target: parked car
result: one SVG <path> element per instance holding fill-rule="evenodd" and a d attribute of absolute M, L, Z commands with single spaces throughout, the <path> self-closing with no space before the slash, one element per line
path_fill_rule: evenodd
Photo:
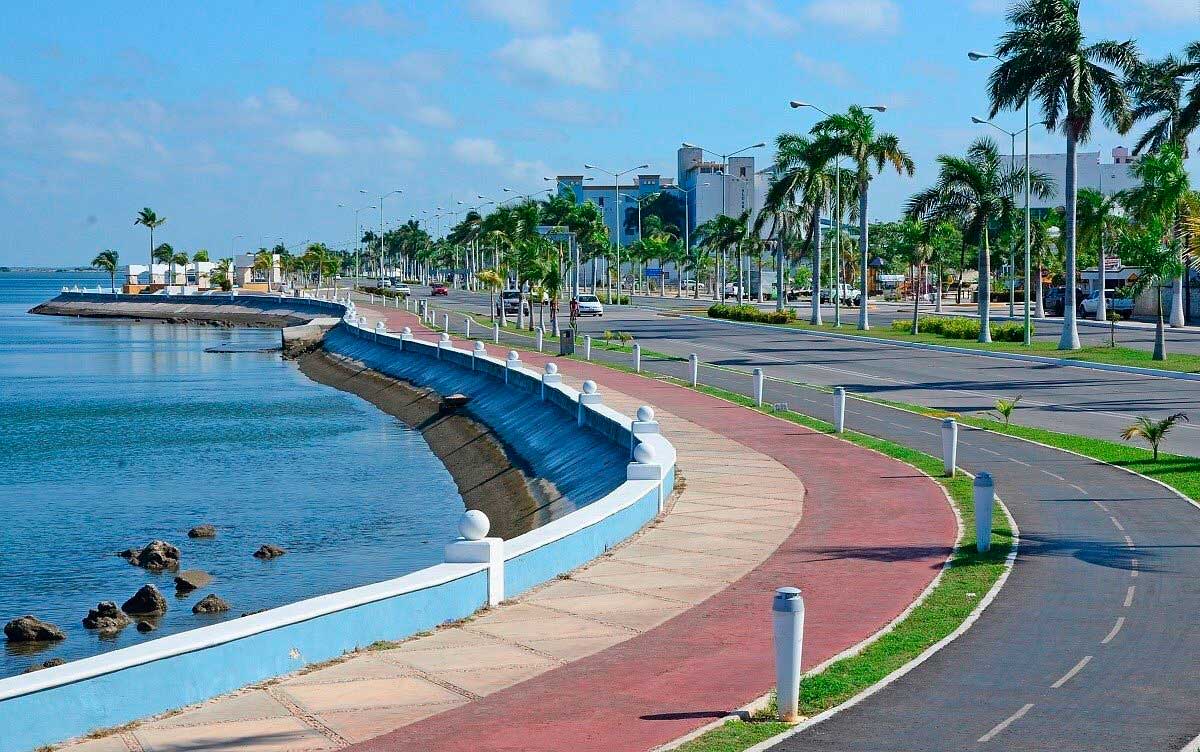
<path fill-rule="evenodd" d="M 1124 319 L 1131 318 L 1135 302 L 1129 298 L 1117 298 L 1117 290 L 1105 290 L 1106 309 L 1116 313 Z M 1078 307 L 1080 315 L 1093 316 L 1097 313 L 1100 291 L 1095 289 L 1086 299 L 1080 300 Z"/>
<path fill-rule="evenodd" d="M 603 306 L 597 296 L 590 294 L 581 294 L 578 299 L 579 311 L 579 316 L 594 316 L 603 317 Z"/>
<path fill-rule="evenodd" d="M 431 285 L 431 296 L 448 296 L 449 289 L 445 283 L 436 282 Z"/>
<path fill-rule="evenodd" d="M 500 315 L 502 308 L 505 315 L 517 316 L 518 312 L 518 302 L 521 301 L 521 307 L 527 316 L 530 312 L 529 300 L 522 301 L 520 292 L 514 289 L 510 289 L 502 292 L 496 306 L 496 314 Z"/>
<path fill-rule="evenodd" d="M 409 285 L 402 283 L 400 283 L 395 285 L 393 289 L 397 294 L 406 296 L 411 295 L 411 289 Z"/>
<path fill-rule="evenodd" d="M 1062 317 L 1065 312 L 1066 287 L 1062 285 L 1050 287 L 1046 292 L 1043 303 L 1045 309 L 1048 314 Z M 1077 287 L 1076 294 L 1076 301 L 1082 301 L 1084 297 L 1083 291 Z"/>
<path fill-rule="evenodd" d="M 833 301 L 835 294 L 842 304 L 847 305 L 857 305 L 861 295 L 861 291 L 857 288 L 847 283 L 840 283 L 836 288 L 826 287 L 822 287 L 820 295 L 822 303 L 828 303 Z"/>

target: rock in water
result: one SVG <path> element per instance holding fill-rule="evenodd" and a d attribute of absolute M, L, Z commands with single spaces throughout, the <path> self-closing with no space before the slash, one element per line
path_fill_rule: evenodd
<path fill-rule="evenodd" d="M 4 634 L 8 641 L 15 642 L 34 642 L 55 641 L 67 639 L 65 633 L 55 625 L 45 622 L 31 615 L 26 615 L 12 620 L 5 625 Z"/>
<path fill-rule="evenodd" d="M 139 633 L 148 633 L 154 631 L 157 627 L 151 622 L 146 620 L 142 620 L 137 622 L 136 628 Z"/>
<path fill-rule="evenodd" d="M 185 570 L 178 573 L 174 580 L 177 596 L 185 595 L 208 584 L 212 579 L 209 574 L 201 570 Z"/>
<path fill-rule="evenodd" d="M 128 614 L 156 616 L 163 614 L 167 609 L 167 601 L 161 592 L 152 584 L 148 584 L 140 588 L 137 593 L 122 605 L 122 610 Z"/>
<path fill-rule="evenodd" d="M 285 549 L 269 544 L 264 544 L 252 555 L 256 558 L 267 560 L 276 558 L 285 554 Z"/>
<path fill-rule="evenodd" d="M 65 664 L 66 662 L 64 658 L 55 657 L 38 664 L 34 664 L 25 669 L 23 673 L 31 673 L 40 670 Z"/>
<path fill-rule="evenodd" d="M 202 524 L 190 529 L 187 534 L 189 538 L 215 538 L 217 534 L 216 528 L 210 524 Z"/>
<path fill-rule="evenodd" d="M 106 601 L 98 604 L 96 608 L 91 609 L 83 621 L 83 625 L 89 629 L 96 629 L 103 633 L 116 633 L 131 623 L 129 617 L 116 606 L 115 602 Z"/>
<path fill-rule="evenodd" d="M 194 614 L 215 613 L 220 613 L 230 611 L 230 605 L 225 601 L 214 594 L 209 594 L 194 605 L 192 610 Z"/>
<path fill-rule="evenodd" d="M 178 548 L 164 541 L 153 540 L 140 550 L 134 549 L 128 549 L 117 554 L 128 560 L 131 564 L 155 571 L 178 568 L 180 563 L 180 552 Z"/>

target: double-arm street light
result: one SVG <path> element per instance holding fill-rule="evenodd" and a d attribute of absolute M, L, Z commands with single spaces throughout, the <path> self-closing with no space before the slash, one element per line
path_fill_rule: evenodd
<path fill-rule="evenodd" d="M 1032 332 L 1030 302 L 1031 262 L 1030 244 L 1031 246 L 1030 166 L 1029 132 L 1031 128 L 1028 96 L 1024 102 L 1025 128 L 1017 133 L 1023 133 L 1025 138 L 1024 193 L 1024 292 L 1023 341 L 1025 345 L 1030 345 Z M 971 51 L 967 55 L 972 62 L 988 59 L 1002 60 L 998 55 Z M 1074 300 L 1075 280 L 1067 280 L 1067 289 L 1072 303 Z M 991 300 L 980 303 L 988 306 Z M 960 290 L 962 285 L 962 280 L 959 281 Z M 1013 142 L 1015 152 L 1015 135 Z M 1037 284 L 1041 285 L 1040 278 Z M 1010 303 L 1010 316 L 1012 315 Z"/>
<path fill-rule="evenodd" d="M 355 277 L 356 281 L 361 274 L 360 261 L 361 239 L 362 235 L 361 228 L 358 218 L 360 212 L 366 210 L 372 210 L 376 208 L 374 205 L 357 208 L 351 207 L 345 204 L 339 203 L 337 207 L 350 209 L 354 212 L 356 232 L 355 233 L 356 256 L 355 263 Z"/>
<path fill-rule="evenodd" d="M 535 196 L 545 193 L 551 193 L 551 188 L 543 189 L 526 194 L 519 194 L 515 189 L 508 187 L 502 187 L 502 191 L 506 193 L 511 193 L 515 195 L 507 199 L 504 199 L 505 202 L 511 200 L 528 200 Z"/>
<path fill-rule="evenodd" d="M 617 300 L 619 305 L 622 287 L 621 274 L 621 238 L 623 226 L 622 208 L 620 202 L 619 180 L 623 176 L 640 169 L 648 169 L 649 164 L 643 164 L 618 172 L 611 171 L 585 162 L 585 169 L 595 170 L 610 176 L 614 179 L 614 207 L 616 238 L 616 264 L 617 286 Z M 609 285 L 609 303 L 612 304 L 612 289 Z"/>
<path fill-rule="evenodd" d="M 379 241 L 380 245 L 379 266 L 379 279 L 381 283 L 384 275 L 384 212 L 383 203 L 386 198 L 393 195 L 402 194 L 402 190 L 396 189 L 379 197 L 380 227 Z M 359 193 L 364 194 L 368 192 L 360 188 Z"/>
<path fill-rule="evenodd" d="M 834 302 L 834 326 L 841 326 L 841 303 L 842 293 L 840 271 L 840 239 L 842 228 L 842 206 L 840 200 L 840 165 L 844 155 L 839 154 L 833 160 L 835 168 L 835 190 L 834 207 L 836 211 L 836 226 L 834 236 L 835 247 L 833 257 L 835 288 L 831 297 Z M 869 255 L 864 233 L 860 231 L 859 236 L 861 265 L 860 300 L 860 329 L 867 329 L 868 287 L 867 280 Z M 812 314 L 811 323 L 821 324 L 819 277 L 819 270 L 814 270 Z M 815 104 L 797 100 L 793 100 L 788 103 L 792 109 L 812 108 L 828 117 L 833 117 L 829 112 Z M 883 113 L 888 109 L 885 105 L 865 105 L 862 109 Z"/>
<path fill-rule="evenodd" d="M 721 177 L 721 188 L 722 192 L 721 215 L 727 215 L 726 202 L 727 189 L 726 184 L 729 158 L 750 150 L 767 146 L 765 142 L 761 142 L 727 153 L 718 152 L 690 142 L 683 142 L 682 147 L 687 148 L 695 148 L 721 158 L 722 162 Z M 720 270 L 718 277 L 720 289 L 720 299 L 724 303 L 727 274 L 727 266 L 726 251 L 722 248 Z M 740 280 L 738 288 L 738 302 L 742 302 L 746 285 L 741 269 L 738 269 Z"/>

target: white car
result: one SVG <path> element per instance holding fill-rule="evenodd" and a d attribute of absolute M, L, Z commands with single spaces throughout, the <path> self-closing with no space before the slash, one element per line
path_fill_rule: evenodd
<path fill-rule="evenodd" d="M 394 290 L 397 294 L 406 295 L 410 295 L 412 294 L 410 286 L 406 284 L 401 283 L 395 285 Z"/>
<path fill-rule="evenodd" d="M 603 306 L 597 296 L 589 294 L 583 294 L 578 297 L 579 313 L 580 316 L 594 316 L 603 317 Z"/>

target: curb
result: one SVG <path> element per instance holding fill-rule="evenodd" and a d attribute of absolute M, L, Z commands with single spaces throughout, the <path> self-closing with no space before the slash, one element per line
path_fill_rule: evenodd
<path fill-rule="evenodd" d="M 880 338 L 867 335 L 856 335 L 801 329 L 791 329 L 787 327 L 749 322 L 743 322 L 684 314 L 679 317 L 711 322 L 715 321 L 731 325 L 768 329 L 774 331 L 787 331 L 819 337 L 874 343 L 914 349 L 972 355 L 983 357 L 1038 363 L 1062 367 L 1072 367 L 1124 373 L 1169 379 L 1200 382 L 1200 373 L 1179 372 L 1132 366 L 1124 366 L 1034 355 L 981 350 L 942 345 L 907 342 Z"/>

